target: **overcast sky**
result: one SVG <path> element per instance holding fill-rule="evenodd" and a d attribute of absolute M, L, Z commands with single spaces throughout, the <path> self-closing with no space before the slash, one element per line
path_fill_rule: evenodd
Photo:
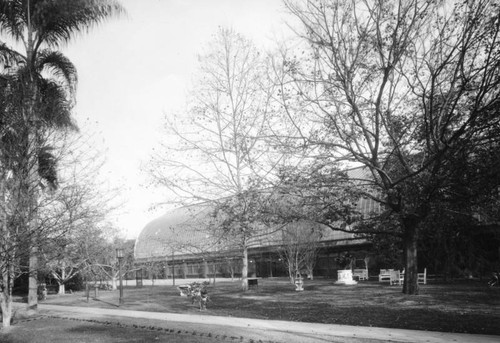
<path fill-rule="evenodd" d="M 281 37 L 287 30 L 284 20 L 286 14 L 281 0 L 120 0 L 127 11 L 127 16 L 112 20 L 82 36 L 63 51 L 77 65 L 79 80 L 75 117 L 82 129 L 98 132 L 97 147 L 107 155 L 104 171 L 113 185 L 120 187 L 123 207 L 116 224 L 128 238 L 135 238 L 149 221 L 164 213 L 165 209 L 150 211 L 150 206 L 164 196 L 153 189 L 145 187 L 147 178 L 141 171 L 141 164 L 147 163 L 152 149 L 160 140 L 162 123 L 165 115 L 183 107 L 187 86 L 197 65 L 197 56 L 220 26 L 231 27 L 250 38 L 258 45 L 267 45 L 276 37 Z"/>

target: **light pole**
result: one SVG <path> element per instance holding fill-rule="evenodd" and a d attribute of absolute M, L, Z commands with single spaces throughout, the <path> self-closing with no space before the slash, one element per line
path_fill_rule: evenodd
<path fill-rule="evenodd" d="M 123 257 L 123 249 L 119 248 L 117 248 L 116 251 L 116 256 L 118 260 L 119 264 L 119 303 L 120 305 L 123 304 L 123 285 L 122 280 L 121 265 Z"/>
<path fill-rule="evenodd" d="M 174 256 L 174 252 L 172 248 L 172 274 L 173 286 L 175 286 L 175 267 Z"/>

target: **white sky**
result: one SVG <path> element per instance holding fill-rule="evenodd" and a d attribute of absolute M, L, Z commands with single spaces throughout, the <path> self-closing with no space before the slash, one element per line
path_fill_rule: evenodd
<path fill-rule="evenodd" d="M 287 30 L 284 20 L 286 14 L 281 0 L 120 0 L 128 12 L 126 17 L 112 20 L 82 36 L 66 48 L 64 52 L 78 68 L 79 80 L 75 117 L 82 130 L 91 130 L 99 132 L 98 148 L 106 153 L 107 161 L 104 172 L 108 174 L 110 183 L 121 188 L 121 197 L 124 205 L 116 224 L 128 238 L 136 238 L 147 223 L 162 214 L 166 209 L 150 211 L 150 206 L 166 194 L 160 194 L 153 189 L 145 187 L 148 176 L 141 172 L 141 164 L 147 162 L 153 148 L 159 143 L 164 115 L 183 106 L 187 86 L 197 65 L 197 57 L 219 26 L 230 27 L 252 39 L 257 45 L 265 44 Z M 88 120 L 91 124 L 90 128 L 83 124 Z"/>

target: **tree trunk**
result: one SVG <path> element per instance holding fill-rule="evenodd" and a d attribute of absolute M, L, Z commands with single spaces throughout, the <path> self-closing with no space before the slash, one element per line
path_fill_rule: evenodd
<path fill-rule="evenodd" d="M 5 328 L 10 327 L 12 320 L 12 297 L 7 295 L 6 294 L 2 292 L 1 297 L 2 322 L 3 328 Z"/>
<path fill-rule="evenodd" d="M 243 291 L 247 291 L 248 289 L 248 249 L 246 245 L 247 244 L 244 244 L 243 249 L 242 268 L 242 289 Z"/>
<path fill-rule="evenodd" d="M 60 295 L 64 295 L 65 293 L 65 286 L 64 281 L 66 277 L 65 268 L 65 264 L 63 261 L 61 269 L 61 273 L 60 278 L 57 279 L 59 288 L 58 290 L 58 294 Z"/>
<path fill-rule="evenodd" d="M 14 272 L 14 268 L 12 264 L 6 261 L 6 262 L 2 271 L 2 281 L 3 289 L 0 293 L 0 305 L 2 313 L 2 320 L 3 328 L 10 327 L 12 320 L 13 315 L 12 302 L 12 293 Z"/>
<path fill-rule="evenodd" d="M 307 275 L 308 279 L 313 280 L 314 276 L 313 277 L 313 272 L 314 268 L 309 266 L 308 268 L 307 266 Z"/>
<path fill-rule="evenodd" d="M 65 284 L 62 282 L 61 281 L 58 285 L 59 287 L 58 291 L 58 295 L 64 295 L 65 293 Z"/>
<path fill-rule="evenodd" d="M 208 278 L 209 273 L 209 269 L 207 260 L 204 260 L 203 262 L 202 277 L 204 278 Z"/>
<path fill-rule="evenodd" d="M 38 248 L 35 243 L 31 243 L 32 245 L 30 250 L 29 263 L 29 281 L 28 304 L 28 308 L 35 310 L 37 309 L 38 301 Z"/>
<path fill-rule="evenodd" d="M 25 201 L 29 204 L 29 208 L 27 210 L 30 249 L 29 250 L 29 281 L 28 308 L 36 311 L 38 303 L 38 256 L 39 252 L 38 245 L 38 184 L 39 180 L 38 175 L 38 145 L 36 131 L 36 121 L 30 120 L 30 125 L 28 135 L 29 146 L 27 162 L 28 164 L 28 179 L 27 192 Z M 30 119 L 34 118 L 31 114 Z M 33 113 L 32 109 L 29 113 Z"/>
<path fill-rule="evenodd" d="M 417 248 L 417 232 L 418 220 L 415 218 L 406 218 L 402 221 L 403 227 L 404 259 L 405 265 L 405 272 L 403 289 L 403 293 L 411 295 L 418 295 L 419 291 L 418 284 Z"/>
<path fill-rule="evenodd" d="M 11 244 L 11 240 L 9 228 L 7 222 L 6 207 L 5 184 L 5 175 L 3 172 L 0 176 L 0 220 L 1 230 L 0 235 L 0 247 L 2 255 L 6 256 L 7 258 L 0 262 L 2 282 L 1 281 L 0 298 L 0 305 L 2 316 L 3 327 L 9 327 L 12 316 L 12 288 L 10 280 L 14 277 L 13 270 L 11 263 L 11 257 L 8 255 L 14 256 L 13 244 Z"/>
<path fill-rule="evenodd" d="M 214 274 L 213 272 L 213 284 L 214 286 L 216 282 L 217 266 L 217 265 L 215 261 L 213 263 Z"/>
<path fill-rule="evenodd" d="M 292 263 L 289 263 L 288 265 L 288 269 L 289 279 L 291 284 L 294 284 L 295 278 L 294 273 L 294 269 Z"/>

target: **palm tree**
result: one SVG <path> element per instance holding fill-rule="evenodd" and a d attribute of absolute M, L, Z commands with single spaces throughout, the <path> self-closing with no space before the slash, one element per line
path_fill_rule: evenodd
<path fill-rule="evenodd" d="M 11 49 L 2 44 L 0 48 L 0 62 L 4 68 L 10 67 L 11 91 L 18 106 L 11 106 L 8 112 L 16 117 L 16 126 L 8 131 L 23 143 L 17 146 L 17 154 L 23 158 L 18 166 L 18 177 L 25 181 L 20 203 L 28 204 L 25 214 L 26 230 L 31 233 L 30 269 L 28 306 L 35 309 L 37 305 L 37 249 L 36 240 L 37 218 L 36 203 L 40 180 L 38 166 L 41 154 L 40 135 L 46 130 L 52 128 L 75 128 L 71 118 L 71 111 L 74 101 L 77 79 L 76 69 L 69 59 L 56 50 L 80 33 L 84 33 L 93 26 L 101 23 L 112 16 L 125 12 L 118 2 L 111 0 L 0 0 L 0 31 L 22 48 L 18 50 Z M 7 62 L 15 64 L 7 66 Z"/>

